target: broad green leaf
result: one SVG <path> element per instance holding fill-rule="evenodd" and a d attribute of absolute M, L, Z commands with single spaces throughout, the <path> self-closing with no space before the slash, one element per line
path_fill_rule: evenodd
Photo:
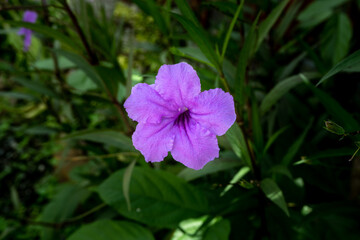
<path fill-rule="evenodd" d="M 201 216 L 208 212 L 208 202 L 204 195 L 197 189 L 183 180 L 169 173 L 157 170 L 134 167 L 129 190 L 129 196 L 132 206 L 131 211 L 128 210 L 121 182 L 124 178 L 125 170 L 123 169 L 113 174 L 100 185 L 98 189 L 100 196 L 106 203 L 114 208 L 122 215 L 126 217 L 152 226 L 161 227 L 168 227 L 172 228 L 176 227 L 179 222 L 185 219 Z"/>
<path fill-rule="evenodd" d="M 123 134 L 123 133 L 111 130 L 84 130 L 86 131 L 81 131 L 75 132 L 62 139 L 65 140 L 86 140 L 94 142 L 106 144 L 106 145 L 116 147 L 123 150 L 132 151 L 136 151 L 133 146 L 131 139 Z"/>
<path fill-rule="evenodd" d="M 352 26 L 350 21 L 346 14 L 340 13 L 331 18 L 328 22 L 326 26 L 322 35 L 329 36 L 324 38 L 324 43 L 320 48 L 323 59 L 327 60 L 331 60 L 332 65 L 334 65 L 346 56 L 348 53 L 352 36 Z"/>
<path fill-rule="evenodd" d="M 307 126 L 303 131 L 301 134 L 290 147 L 287 152 L 282 161 L 283 164 L 285 165 L 289 165 L 294 159 L 297 153 L 304 142 L 306 136 L 312 125 L 313 121 L 313 119 L 312 118 L 310 122 Z"/>
<path fill-rule="evenodd" d="M 23 27 L 27 28 L 44 35 L 55 39 L 59 41 L 70 48 L 76 52 L 78 52 L 83 48 L 77 42 L 65 35 L 64 35 L 59 31 L 46 26 L 42 24 L 31 23 L 27 22 L 19 21 L 3 21 L 3 23 L 7 23 L 11 25 L 12 26 L 19 27 Z"/>
<path fill-rule="evenodd" d="M 230 221 L 226 219 L 223 219 L 215 223 L 205 230 L 202 240 L 222 240 L 229 239 L 230 235 L 231 227 Z"/>
<path fill-rule="evenodd" d="M 355 131 L 359 129 L 360 128 L 359 124 L 348 111 L 347 111 L 333 98 L 328 94 L 322 90 L 313 86 L 306 78 L 307 77 L 303 76 L 303 79 L 306 84 L 307 85 L 322 104 L 330 115 L 332 119 L 339 124 L 344 127 L 347 132 L 351 131 Z"/>
<path fill-rule="evenodd" d="M 231 22 L 227 32 L 225 38 L 222 49 L 220 60 L 220 64 L 222 63 L 225 56 L 226 51 L 228 43 L 229 43 L 230 37 L 236 22 L 243 6 L 244 2 L 244 0 L 242 0 L 239 6 L 238 6 L 233 18 Z"/>
<path fill-rule="evenodd" d="M 283 210 L 286 215 L 289 216 L 289 213 L 285 199 L 281 190 L 276 183 L 272 179 L 268 178 L 265 179 L 260 182 L 260 186 L 266 197 L 274 203 Z"/>
<path fill-rule="evenodd" d="M 234 152 L 237 156 L 241 159 L 252 169 L 251 159 L 250 154 L 248 151 L 246 140 L 241 128 L 236 123 L 234 124 L 233 124 L 231 128 L 227 131 L 226 136 L 229 141 Z"/>
<path fill-rule="evenodd" d="M 213 46 L 209 37 L 208 36 L 206 31 L 201 27 L 194 24 L 193 22 L 186 18 L 180 15 L 173 13 L 173 15 L 176 19 L 185 29 L 188 33 L 192 39 L 198 46 L 209 61 L 218 69 L 219 69 L 219 65 L 218 58 L 216 54 Z"/>
<path fill-rule="evenodd" d="M 139 6 L 139 8 L 149 15 L 152 16 L 155 22 L 158 26 L 160 30 L 165 36 L 168 34 L 168 30 L 166 24 L 166 22 L 159 8 L 154 0 L 133 0 L 133 2 Z"/>
<path fill-rule="evenodd" d="M 48 205 L 45 206 L 41 214 L 40 221 L 52 223 L 57 223 L 62 222 L 70 218 L 76 209 L 90 194 L 89 190 L 73 185 L 63 185 L 60 190 Z M 55 239 L 55 237 L 59 235 L 59 231 L 54 228 L 43 227 L 41 231 L 41 240 L 50 240 Z"/>
<path fill-rule="evenodd" d="M 274 8 L 267 18 L 262 22 L 260 23 L 258 32 L 258 36 L 257 40 L 256 49 L 258 49 L 262 42 L 269 32 L 270 30 L 277 20 L 282 12 L 289 1 L 290 0 L 282 0 L 276 8 Z"/>
<path fill-rule="evenodd" d="M 15 81 L 18 83 L 19 83 L 27 88 L 32 90 L 36 92 L 50 97 L 59 99 L 60 97 L 52 90 L 48 88 L 44 85 L 41 83 L 37 81 L 24 78 L 20 77 L 15 77 L 11 79 Z"/>
<path fill-rule="evenodd" d="M 298 84 L 302 83 L 302 79 L 300 75 L 296 75 L 285 79 L 277 84 L 265 97 L 262 101 L 261 105 L 260 106 L 260 111 L 263 116 L 274 104 L 275 104 L 289 91 L 293 88 L 297 86 Z M 304 73 L 302 74 L 308 78 L 308 79 L 312 79 L 318 77 L 318 73 Z"/>
<path fill-rule="evenodd" d="M 80 69 L 84 71 L 87 75 L 100 89 L 104 89 L 104 84 L 102 80 L 96 71 L 93 66 L 92 66 L 82 57 L 81 56 L 74 53 L 59 49 L 55 49 L 54 52 L 65 57 L 72 62 Z"/>
<path fill-rule="evenodd" d="M 352 54 L 344 59 L 338 63 L 325 74 L 320 80 L 317 84 L 317 86 L 329 78 L 342 71 L 357 65 L 360 64 L 360 50 L 358 50 Z"/>
<path fill-rule="evenodd" d="M 99 220 L 89 224 L 83 226 L 71 235 L 68 239 L 71 240 L 116 240 L 120 239 L 129 240 L 155 240 L 150 231 L 138 224 L 132 222 L 122 221 L 117 221 L 106 219 L 102 220 Z"/>
<path fill-rule="evenodd" d="M 187 181 L 191 181 L 198 178 L 217 172 L 222 171 L 236 167 L 237 167 L 243 163 L 237 159 L 230 159 L 232 158 L 227 159 L 220 156 L 220 158 L 212 161 L 206 164 L 203 168 L 199 170 L 195 170 L 190 168 L 186 168 L 179 173 L 178 175 L 179 177 L 184 179 Z"/>

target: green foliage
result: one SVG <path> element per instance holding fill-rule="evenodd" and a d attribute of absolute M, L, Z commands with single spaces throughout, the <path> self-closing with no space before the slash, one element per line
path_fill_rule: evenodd
<path fill-rule="evenodd" d="M 10 0 L 0 2 L 0 206 L 0 239 L 145 239 L 197 240 L 254 239 L 359 239 L 359 163 L 360 99 L 358 95 L 360 63 L 358 12 L 360 6 L 359 1 L 340 0 L 202 1 L 176 0 L 93 1 L 81 0 L 54 1 Z M 192 65 L 201 79 L 202 90 L 220 88 L 234 96 L 237 120 L 224 136 L 217 137 L 220 148 L 219 157 L 200 170 L 189 169 L 167 156 L 163 162 L 147 164 L 130 139 L 137 126 L 127 116 L 123 104 L 136 83 L 153 84 L 159 67 L 164 64 L 173 64 L 184 61 Z M 32 30 L 32 42 L 28 52 L 23 52 L 23 37 L 17 34 L 21 26 Z M 39 15 L 35 24 L 21 21 L 24 10 L 35 10 Z"/>

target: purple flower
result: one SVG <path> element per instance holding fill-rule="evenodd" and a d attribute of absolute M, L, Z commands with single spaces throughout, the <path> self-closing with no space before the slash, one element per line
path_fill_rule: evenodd
<path fill-rule="evenodd" d="M 124 105 L 129 116 L 133 120 L 139 122 L 132 137 L 134 146 L 143 154 L 147 162 L 157 162 L 161 161 L 171 152 L 174 159 L 188 167 L 196 170 L 200 169 L 208 162 L 219 156 L 219 149 L 216 135 L 223 135 L 232 125 L 236 118 L 233 97 L 219 88 L 201 92 L 200 80 L 195 71 L 189 64 L 183 62 L 173 65 L 164 65 L 160 68 L 154 85 L 149 85 L 144 83 L 140 83 L 133 87 L 130 97 L 126 101 Z"/>
<path fill-rule="evenodd" d="M 28 51 L 31 44 L 32 30 L 25 28 L 20 28 L 20 29 L 18 32 L 19 35 L 24 35 L 24 46 L 23 50 L 26 52 Z M 23 17 L 23 21 L 26 22 L 35 23 L 38 15 L 37 14 L 36 12 L 27 10 L 27 11 L 24 12 Z"/>

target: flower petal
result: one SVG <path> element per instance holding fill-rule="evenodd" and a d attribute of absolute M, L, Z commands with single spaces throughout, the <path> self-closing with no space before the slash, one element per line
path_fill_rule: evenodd
<path fill-rule="evenodd" d="M 204 128 L 193 120 L 191 118 L 187 124 L 175 126 L 175 134 L 176 132 L 173 148 L 171 152 L 174 159 L 180 162 L 186 166 L 193 169 L 198 170 L 202 168 L 208 162 L 213 160 L 219 156 L 219 149 L 217 140 L 216 135 L 212 133 L 208 130 Z"/>
<path fill-rule="evenodd" d="M 133 87 L 130 97 L 125 101 L 124 106 L 130 118 L 136 121 L 144 123 L 160 123 L 163 118 L 168 118 L 178 115 L 177 107 L 166 101 L 159 95 L 152 86 L 144 83 L 139 83 Z"/>
<path fill-rule="evenodd" d="M 37 16 L 37 12 L 32 11 L 28 10 L 26 10 L 23 15 L 23 21 L 26 22 L 35 23 L 38 15 Z"/>
<path fill-rule="evenodd" d="M 190 65 L 184 62 L 172 65 L 164 65 L 160 68 L 156 77 L 155 88 L 165 100 L 174 101 L 180 108 L 184 107 L 188 107 L 187 104 L 196 96 L 200 93 L 201 89 L 200 80 L 195 71 Z"/>
<path fill-rule="evenodd" d="M 225 92 L 221 89 L 217 88 L 202 92 L 198 96 L 195 100 L 193 105 L 190 110 L 190 115 L 192 119 L 193 119 L 203 126 L 211 131 L 215 134 L 219 136 L 225 134 L 235 121 L 236 117 L 233 98 L 230 94 Z"/>
<path fill-rule="evenodd" d="M 173 121 L 170 119 L 166 119 L 161 122 L 161 124 L 141 123 L 138 124 L 134 133 L 132 137 L 134 147 L 141 152 L 147 162 L 158 162 L 163 160 L 167 156 L 169 151 L 172 149 L 174 140 L 173 125 Z"/>

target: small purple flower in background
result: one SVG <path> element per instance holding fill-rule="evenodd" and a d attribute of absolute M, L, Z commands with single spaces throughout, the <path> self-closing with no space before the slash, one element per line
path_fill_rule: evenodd
<path fill-rule="evenodd" d="M 133 120 L 139 122 L 132 137 L 135 148 L 143 154 L 147 162 L 158 162 L 163 160 L 167 155 L 170 150 L 174 159 L 188 167 L 198 170 L 202 168 L 208 162 L 219 156 L 219 148 L 216 136 L 224 135 L 235 121 L 236 117 L 233 98 L 230 94 L 225 92 L 219 88 L 201 92 L 200 80 L 195 71 L 189 64 L 183 62 L 173 65 L 164 65 L 160 68 L 156 78 L 155 84 L 151 85 L 140 83 L 133 87 L 130 97 L 126 101 L 124 105 L 129 116 Z"/>
<path fill-rule="evenodd" d="M 24 35 L 24 51 L 26 52 L 28 51 L 31 44 L 32 30 L 25 28 L 20 28 L 20 30 L 18 32 L 19 35 Z M 37 14 L 36 12 L 27 10 L 27 11 L 24 12 L 23 17 L 23 21 L 26 22 L 35 23 L 38 15 Z"/>

